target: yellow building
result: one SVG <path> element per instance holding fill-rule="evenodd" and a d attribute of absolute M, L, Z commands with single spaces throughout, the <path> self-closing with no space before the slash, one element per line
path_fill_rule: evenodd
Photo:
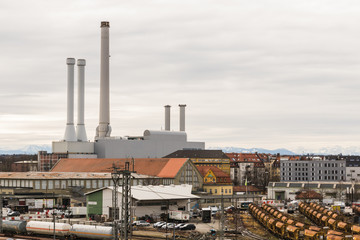
<path fill-rule="evenodd" d="M 224 172 L 228 174 L 230 174 L 230 159 L 226 154 L 221 151 L 223 150 L 179 150 L 166 156 L 163 158 L 188 158 L 197 166 L 212 166 L 216 167 L 220 169 Z"/>
<path fill-rule="evenodd" d="M 203 187 L 204 191 L 212 195 L 232 195 L 233 193 L 233 185 L 229 175 L 218 168 L 213 166 L 197 166 L 197 168 L 202 176 L 203 176 Z"/>

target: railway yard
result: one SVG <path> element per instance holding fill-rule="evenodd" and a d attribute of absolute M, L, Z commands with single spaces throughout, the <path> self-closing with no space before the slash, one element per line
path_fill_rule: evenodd
<path fill-rule="evenodd" d="M 228 240 L 232 239 L 247 240 L 253 239 L 262 240 L 274 240 L 278 239 L 295 240 L 313 240 L 317 239 L 332 240 L 360 240 L 360 228 L 359 224 L 354 224 L 354 216 L 346 216 L 338 212 L 333 211 L 317 203 L 308 203 L 300 202 L 298 210 L 291 214 L 279 211 L 277 208 L 267 204 L 259 205 L 253 203 L 249 205 L 248 211 L 236 212 L 227 212 L 226 217 L 223 234 L 224 238 Z M 93 222 L 78 224 L 74 221 L 69 221 L 55 222 L 55 232 L 53 227 L 54 223 L 49 219 L 34 219 L 30 221 L 18 220 L 3 220 L 3 228 L 4 234 L 0 234 L 0 239 L 34 239 L 41 240 L 54 239 L 54 232 L 56 239 L 112 239 L 112 226 L 97 225 Z M 196 240 L 219 239 L 221 231 L 219 231 L 220 224 L 218 216 L 209 223 L 202 223 L 200 219 L 192 219 L 191 222 L 196 226 L 196 230 L 190 230 L 184 231 L 168 229 L 160 229 L 150 226 L 143 226 L 135 227 L 130 239 L 175 239 L 192 239 Z M 215 230 L 216 234 L 211 234 L 211 230 Z M 358 216 L 359 209 L 354 209 Z"/>

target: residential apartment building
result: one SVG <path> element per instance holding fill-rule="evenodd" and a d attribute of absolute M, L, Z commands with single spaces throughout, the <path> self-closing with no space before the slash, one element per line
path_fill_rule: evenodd
<path fill-rule="evenodd" d="M 312 181 L 335 181 L 337 182 L 346 180 L 346 160 L 314 160 L 284 160 L 280 161 L 280 173 L 281 171 L 280 180 L 281 182 Z"/>
<path fill-rule="evenodd" d="M 249 185 L 253 184 L 256 186 L 264 186 L 268 184 L 266 182 L 269 178 L 270 168 L 270 164 L 268 164 L 267 157 L 265 154 L 249 153 L 225 153 L 230 158 L 231 166 L 230 172 L 230 176 L 235 185 L 245 185 L 246 181 Z M 267 169 L 265 166 L 265 161 L 268 167 Z"/>

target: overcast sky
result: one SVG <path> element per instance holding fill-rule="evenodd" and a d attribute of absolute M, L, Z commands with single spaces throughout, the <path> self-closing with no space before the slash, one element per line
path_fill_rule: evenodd
<path fill-rule="evenodd" d="M 304 1 L 275 0 L 241 1 L 164 0 L 160 1 L 139 0 L 127 1 L 53 1 L 1 0 L 0 8 L 0 148 L 15 148 L 30 144 L 47 144 L 63 138 L 66 121 L 66 57 L 83 58 L 87 61 L 85 87 L 86 96 L 85 123 L 89 140 L 94 138 L 99 115 L 100 35 L 100 21 L 110 21 L 110 54 L 111 118 L 112 136 L 141 135 L 145 129 L 158 130 L 164 128 L 164 105 L 171 104 L 171 129 L 178 131 L 178 104 L 186 104 L 186 129 L 189 140 L 206 141 L 206 147 L 260 147 L 272 149 L 283 147 L 295 151 L 314 151 L 323 147 L 358 147 L 360 142 L 360 4 L 359 0 L 349 1 L 314 0 Z"/>

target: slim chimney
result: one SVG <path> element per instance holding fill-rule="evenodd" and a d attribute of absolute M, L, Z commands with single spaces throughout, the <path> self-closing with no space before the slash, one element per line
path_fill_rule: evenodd
<path fill-rule="evenodd" d="M 77 140 L 82 142 L 86 142 L 87 140 L 87 136 L 85 127 L 84 122 L 84 103 L 85 93 L 84 88 L 85 74 L 85 70 L 86 60 L 84 59 L 79 59 L 77 60 L 78 72 L 78 99 L 77 126 L 76 130 Z"/>
<path fill-rule="evenodd" d="M 170 131 L 170 111 L 171 107 L 172 106 L 168 105 L 163 106 L 165 107 L 165 131 Z"/>
<path fill-rule="evenodd" d="M 65 133 L 64 138 L 65 141 L 76 141 L 76 136 L 74 124 L 74 71 L 75 59 L 73 58 L 67 58 L 66 62 L 67 64 L 67 121 Z"/>
<path fill-rule="evenodd" d="M 179 104 L 180 110 L 180 121 L 178 122 L 180 122 L 179 126 L 180 124 L 179 128 L 181 128 L 178 130 L 183 131 L 185 131 L 185 109 L 186 105 L 184 104 Z"/>
<path fill-rule="evenodd" d="M 100 81 L 100 103 L 99 124 L 97 128 L 96 136 L 100 138 L 109 137 L 111 132 L 110 121 L 110 114 L 109 91 L 109 56 L 110 58 L 109 51 L 109 29 L 110 27 L 109 22 L 101 22 L 101 58 Z"/>

